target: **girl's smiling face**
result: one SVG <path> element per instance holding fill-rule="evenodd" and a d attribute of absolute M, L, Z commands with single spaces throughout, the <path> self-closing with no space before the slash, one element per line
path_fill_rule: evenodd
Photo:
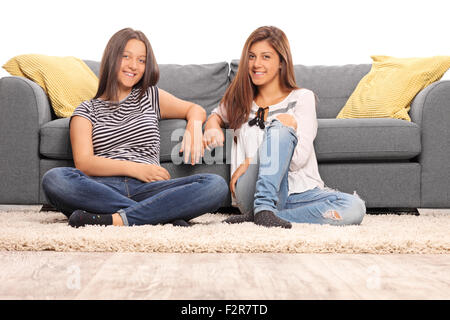
<path fill-rule="evenodd" d="M 252 81 L 254 85 L 259 86 L 266 86 L 271 84 L 275 82 L 278 83 L 279 81 L 280 67 L 280 59 L 278 54 L 275 50 L 267 40 L 264 40 L 253 43 L 249 50 L 249 73 Z"/>
<path fill-rule="evenodd" d="M 127 43 L 124 49 L 123 56 L 122 54 L 121 64 L 118 75 L 118 80 L 120 96 L 127 95 L 129 94 L 133 87 L 135 85 L 140 81 L 145 71 L 146 63 L 146 48 L 145 43 L 141 41 L 136 39 L 130 39 Z"/>

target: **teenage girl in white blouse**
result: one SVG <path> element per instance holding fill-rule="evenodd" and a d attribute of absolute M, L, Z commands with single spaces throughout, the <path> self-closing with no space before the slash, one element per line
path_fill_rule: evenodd
<path fill-rule="evenodd" d="M 275 226 L 291 228 L 291 222 L 341 225 L 361 223 L 366 210 L 364 202 L 358 196 L 340 192 L 327 188 L 320 176 L 313 144 L 317 131 L 317 123 L 314 93 L 308 89 L 300 88 L 296 85 L 294 70 L 288 41 L 283 31 L 275 27 L 260 27 L 250 35 L 244 46 L 236 76 L 227 90 L 220 105 L 212 113 L 205 126 L 204 145 L 208 148 L 223 145 L 224 137 L 221 128 L 227 127 L 235 131 L 235 140 L 232 147 L 232 155 L 230 188 L 234 202 L 243 214 L 231 217 L 225 222 L 234 223 L 253 221 L 259 225 L 270 227 Z"/>

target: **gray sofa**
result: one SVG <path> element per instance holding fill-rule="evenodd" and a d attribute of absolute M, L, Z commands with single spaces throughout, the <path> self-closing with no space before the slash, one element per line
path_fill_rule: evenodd
<path fill-rule="evenodd" d="M 334 66 L 312 66 L 296 65 L 295 69 L 298 86 L 313 90 L 317 96 L 317 113 L 319 125 L 315 146 L 321 176 L 327 186 L 349 193 L 356 191 L 366 202 L 367 208 L 450 208 L 449 188 L 450 122 L 450 81 L 442 81 L 431 84 L 416 96 L 412 104 L 410 114 L 412 122 L 393 119 L 334 119 L 360 80 L 370 69 L 370 64 Z M 5 77 L 0 80 L 0 204 L 46 204 L 46 199 L 40 184 L 43 174 L 51 168 L 61 166 L 73 166 L 69 136 L 68 119 L 56 119 L 47 96 L 38 85 L 27 79 L 19 77 Z M 198 103 L 206 109 L 208 114 L 216 107 L 237 70 L 238 60 L 201 65 L 160 65 L 161 77 L 158 86 L 180 98 Z M 160 124 L 161 136 L 161 164 L 175 177 L 204 172 L 219 174 L 229 181 L 229 163 L 226 158 L 230 151 L 232 140 L 228 133 L 225 148 L 218 148 L 212 153 L 206 152 L 203 164 L 194 166 L 182 164 L 176 148 L 186 123 L 182 120 L 162 120 Z M 99 62 L 85 61 L 97 75 L 99 70 Z M 228 207 L 231 203 L 229 197 L 223 206 Z"/>

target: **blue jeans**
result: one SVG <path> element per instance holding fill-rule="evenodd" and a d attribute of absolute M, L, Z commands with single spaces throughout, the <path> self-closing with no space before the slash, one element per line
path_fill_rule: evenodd
<path fill-rule="evenodd" d="M 92 213 L 105 214 L 119 213 L 125 225 L 164 224 L 178 219 L 189 220 L 209 212 L 213 212 L 219 208 L 225 200 L 228 193 L 228 186 L 223 178 L 214 174 L 198 174 L 186 177 L 147 183 L 128 177 L 94 177 L 88 176 L 76 168 L 66 167 L 50 169 L 43 177 L 42 185 L 45 193 L 51 205 L 69 217 L 74 210 L 81 209 Z"/>
<path fill-rule="evenodd" d="M 279 217 L 290 222 L 339 225 L 360 224 L 366 212 L 365 202 L 357 196 L 329 189 L 316 188 L 300 193 L 288 194 L 288 175 L 290 162 L 298 140 L 295 131 L 291 128 L 285 126 L 277 120 L 273 120 L 265 129 L 264 139 L 258 151 L 257 164 L 250 164 L 247 170 L 238 180 L 236 186 L 236 201 L 241 213 L 245 214 L 253 210 L 255 214 L 264 210 L 272 211 Z"/>

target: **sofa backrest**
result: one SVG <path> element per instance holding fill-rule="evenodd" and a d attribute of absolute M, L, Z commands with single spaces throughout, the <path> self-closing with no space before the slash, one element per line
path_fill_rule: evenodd
<path fill-rule="evenodd" d="M 196 103 L 204 107 L 208 115 L 219 103 L 224 94 L 229 82 L 228 76 L 229 72 L 229 64 L 226 62 L 218 62 L 220 63 L 189 65 L 165 64 L 159 64 L 160 74 L 160 79 L 157 86 L 181 99 Z M 99 75 L 100 62 L 84 60 L 86 64 L 90 67 L 97 76 Z"/>
<path fill-rule="evenodd" d="M 197 103 L 205 108 L 208 115 L 219 103 L 224 94 L 227 87 L 237 72 L 239 60 L 233 60 L 230 65 L 226 62 L 207 64 L 188 65 L 160 64 L 160 80 L 157 85 L 162 89 L 167 91 L 179 98 Z M 372 64 L 348 64 L 340 66 L 331 66 L 319 65 L 315 66 L 295 65 L 294 67 L 297 84 L 300 87 L 312 90 L 317 95 L 317 118 L 335 118 L 346 102 L 360 81 L 370 70 Z M 95 61 L 85 60 L 86 64 L 98 75 L 100 63 Z"/>
<path fill-rule="evenodd" d="M 96 61 L 88 60 L 83 60 L 88 66 L 97 76 L 98 78 L 99 74 L 100 66 L 100 62 Z"/>
<path fill-rule="evenodd" d="M 347 101 L 359 82 L 370 70 L 372 64 L 349 64 L 340 66 L 329 66 L 319 65 L 315 66 L 295 65 L 294 68 L 297 85 L 302 88 L 306 88 L 311 90 L 316 94 L 317 100 L 317 118 L 335 118 Z M 237 72 L 239 60 L 232 60 L 230 67 L 230 82 Z"/>

